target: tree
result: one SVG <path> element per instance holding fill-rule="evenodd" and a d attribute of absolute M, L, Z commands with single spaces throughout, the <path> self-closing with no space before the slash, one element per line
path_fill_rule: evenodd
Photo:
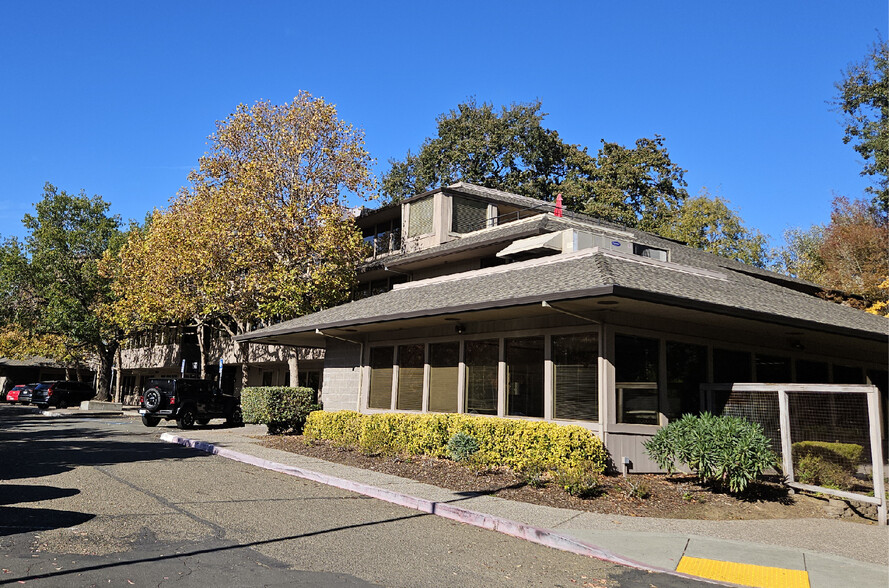
<path fill-rule="evenodd" d="M 395 201 L 460 180 L 551 201 L 560 191 L 568 208 L 645 230 L 659 230 L 687 196 L 683 178 L 684 170 L 672 162 L 660 136 L 639 139 L 633 148 L 604 141 L 596 157 L 589 155 L 586 149 L 563 142 L 556 131 L 544 128 L 541 102 L 503 106 L 498 113 L 490 103 L 479 104 L 472 99 L 437 118 L 437 136 L 426 139 L 417 154 L 408 153 L 403 161 L 390 160 L 390 169 L 383 177 L 382 192 L 385 197 Z"/>
<path fill-rule="evenodd" d="M 44 188 L 43 200 L 35 204 L 35 214 L 25 214 L 23 223 L 28 232 L 24 245 L 9 239 L 3 247 L 3 269 L 0 273 L 0 288 L 2 292 L 0 317 L 7 332 L 22 329 L 45 342 L 40 350 L 62 360 L 67 356 L 82 356 L 86 353 L 94 355 L 99 363 L 97 390 L 99 399 L 107 399 L 113 357 L 119 345 L 120 333 L 117 327 L 106 319 L 106 309 L 113 299 L 110 282 L 99 274 L 98 264 L 106 250 L 114 250 L 121 245 L 120 219 L 108 214 L 109 204 L 99 196 L 88 197 L 83 191 L 78 195 L 71 195 L 47 182 Z"/>
<path fill-rule="evenodd" d="M 668 237 L 683 241 L 694 247 L 758 267 L 765 267 L 769 259 L 769 255 L 766 249 L 766 237 L 757 230 L 746 228 L 738 213 L 731 209 L 728 201 L 720 197 L 711 198 L 705 187 L 698 196 L 687 200 L 673 217 L 671 223 L 662 234 Z"/>
<path fill-rule="evenodd" d="M 852 143 L 854 148 L 864 160 L 861 176 L 874 176 L 875 185 L 867 187 L 867 192 L 873 194 L 873 205 L 889 213 L 889 81 L 886 76 L 889 69 L 889 43 L 884 41 L 873 44 L 864 60 L 850 65 L 843 73 L 843 79 L 835 85 L 839 93 L 834 103 L 845 118 L 845 133 L 842 141 L 847 144 Z"/>
<path fill-rule="evenodd" d="M 779 271 L 814 282 L 829 291 L 824 294 L 826 298 L 861 308 L 870 308 L 879 314 L 889 300 L 889 254 L 889 223 L 885 214 L 863 199 L 853 200 L 839 196 L 833 200 L 830 222 L 824 226 L 815 225 L 806 231 L 795 229 L 785 234 L 787 244 L 777 253 Z"/>
<path fill-rule="evenodd" d="M 115 276 L 115 315 L 121 325 L 148 325 L 169 321 L 215 328 L 236 336 L 252 321 L 289 318 L 343 301 L 355 280 L 355 265 L 365 254 L 362 238 L 343 203 L 344 190 L 363 197 L 375 187 L 369 171 L 370 158 L 363 146 L 363 134 L 337 118 L 335 107 L 302 92 L 291 103 L 278 106 L 262 101 L 250 107 L 241 104 L 233 114 L 217 125 L 209 153 L 200 158 L 198 168 L 190 174 L 191 188 L 182 190 L 166 211 L 156 211 L 145 229 L 133 233 L 117 259 L 106 259 L 105 268 Z"/>

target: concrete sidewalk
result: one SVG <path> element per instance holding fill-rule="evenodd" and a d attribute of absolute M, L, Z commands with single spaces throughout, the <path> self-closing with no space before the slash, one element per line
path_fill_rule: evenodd
<path fill-rule="evenodd" d="M 490 496 L 470 496 L 407 479 L 263 447 L 257 438 L 265 435 L 265 426 L 253 426 L 237 429 L 206 429 L 164 433 L 161 438 L 250 464 L 328 484 L 456 520 L 513 535 L 548 546 L 653 571 L 680 573 L 733 585 L 774 587 L 807 586 L 822 588 L 837 586 L 889 587 L 889 527 L 825 519 L 718 521 L 663 519 L 600 514 L 523 503 Z"/>

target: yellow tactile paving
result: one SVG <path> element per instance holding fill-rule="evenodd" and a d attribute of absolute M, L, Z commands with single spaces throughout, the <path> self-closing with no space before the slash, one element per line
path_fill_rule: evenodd
<path fill-rule="evenodd" d="M 759 588 L 810 588 L 807 571 L 787 569 L 698 558 L 683 556 L 680 561 L 676 571 L 687 574 L 709 579 Z"/>

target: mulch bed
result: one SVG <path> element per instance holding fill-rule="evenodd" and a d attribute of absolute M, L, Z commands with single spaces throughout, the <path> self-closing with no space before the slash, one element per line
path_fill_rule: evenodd
<path fill-rule="evenodd" d="M 262 445 L 329 461 L 398 476 L 468 494 L 491 495 L 507 499 L 542 505 L 607 514 L 667 518 L 721 520 L 795 518 L 828 518 L 820 499 L 806 495 L 789 495 L 786 488 L 775 482 L 767 480 L 753 485 L 741 497 L 715 492 L 698 483 L 695 477 L 681 474 L 667 476 L 659 474 L 622 476 L 618 475 L 603 476 L 603 491 L 598 497 L 583 499 L 571 496 L 551 481 L 540 487 L 533 487 L 524 476 L 506 469 L 478 471 L 449 460 L 420 457 L 367 456 L 356 450 L 341 448 L 324 441 L 309 441 L 300 436 L 270 436 L 262 438 Z M 638 488 L 646 489 L 649 495 L 645 498 L 639 498 Z"/>

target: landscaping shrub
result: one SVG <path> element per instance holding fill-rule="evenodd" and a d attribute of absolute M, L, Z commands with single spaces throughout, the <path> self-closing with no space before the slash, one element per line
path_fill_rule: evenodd
<path fill-rule="evenodd" d="M 649 440 L 643 443 L 646 453 L 663 469 L 671 473 L 675 471 L 677 464 L 684 464 L 703 481 L 719 489 L 727 489 L 731 492 L 741 492 L 766 469 L 776 464 L 776 456 L 770 447 L 770 443 L 759 425 L 738 417 L 722 416 L 718 417 L 705 413 L 699 416 L 686 415 L 662 428 Z"/>
<path fill-rule="evenodd" d="M 854 476 L 863 453 L 863 447 L 857 444 L 810 441 L 805 441 L 792 444 L 792 450 L 795 478 L 797 482 L 843 490 L 850 490 L 854 483 Z"/>
<path fill-rule="evenodd" d="M 447 447 L 448 453 L 452 461 L 463 462 L 468 460 L 479 451 L 479 447 L 478 441 L 470 435 L 462 431 L 454 434 L 448 442 Z"/>
<path fill-rule="evenodd" d="M 311 412 L 321 410 L 321 405 L 315 403 L 315 391 L 310 388 L 284 387 L 249 387 L 243 389 L 241 393 L 241 404 L 244 421 L 248 423 L 265 424 L 269 434 L 300 433 L 308 416 Z"/>
<path fill-rule="evenodd" d="M 460 414 L 413 414 L 397 413 L 361 414 L 353 412 L 332 412 L 320 411 L 309 414 L 304 433 L 309 438 L 326 440 L 379 454 L 424 455 L 441 458 L 449 458 L 448 443 L 455 434 L 462 432 L 476 440 L 480 449 L 472 457 L 473 464 L 479 467 L 507 467 L 516 471 L 523 471 L 535 464 L 547 464 L 553 468 L 584 465 L 597 472 L 604 471 L 607 454 L 601 441 L 587 429 L 573 425 L 560 425 L 553 423 Z"/>
<path fill-rule="evenodd" d="M 555 483 L 571 496 L 587 499 L 596 497 L 602 494 L 604 490 L 600 472 L 595 471 L 595 464 L 583 464 L 560 468 L 556 471 L 555 478 Z"/>

